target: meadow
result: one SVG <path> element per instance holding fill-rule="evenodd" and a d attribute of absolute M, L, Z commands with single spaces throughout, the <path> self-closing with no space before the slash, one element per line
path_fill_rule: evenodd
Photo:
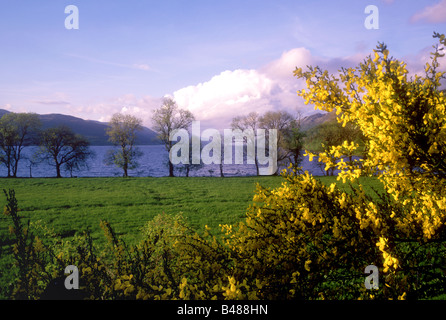
<path fill-rule="evenodd" d="M 24 221 L 28 220 L 32 223 L 40 223 L 48 227 L 61 237 L 69 237 L 89 229 L 96 243 L 100 244 L 106 242 L 99 224 L 101 220 L 109 221 L 116 233 L 128 244 L 136 243 L 141 235 L 140 229 L 155 216 L 161 213 L 176 214 L 181 212 L 193 229 L 200 233 L 207 224 L 217 235 L 220 231 L 219 224 L 233 224 L 245 218 L 246 209 L 252 201 L 255 191 L 256 183 L 272 188 L 279 187 L 284 180 L 281 176 L 253 176 L 224 178 L 214 177 L 170 177 L 144 178 L 36 178 L 0 179 L 0 189 L 14 189 Z M 11 241 L 8 228 L 11 223 L 9 216 L 0 215 L 0 286 L 5 286 L 8 281 L 12 259 L 10 247 Z M 373 195 L 372 188 L 382 190 L 380 182 L 373 178 L 362 178 L 361 182 L 365 187 L 366 192 Z M 336 177 L 319 177 L 324 183 L 329 184 L 336 181 Z M 0 200 L 2 206 L 6 205 L 6 198 L 2 193 Z M 337 182 L 341 188 L 348 190 L 349 186 Z"/>

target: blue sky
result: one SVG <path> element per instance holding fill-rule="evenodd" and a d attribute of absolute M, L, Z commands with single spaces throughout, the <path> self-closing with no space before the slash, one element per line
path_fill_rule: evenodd
<path fill-rule="evenodd" d="M 107 121 L 114 112 L 132 113 L 143 118 L 145 124 L 149 126 L 152 110 L 160 106 L 160 99 L 166 95 L 173 96 L 180 106 L 194 112 L 198 120 L 207 121 L 210 126 L 226 126 L 231 117 L 252 111 L 262 112 L 277 109 L 311 111 L 295 93 L 302 84 L 292 77 L 293 68 L 310 63 L 323 64 L 334 70 L 344 65 L 353 65 L 372 52 L 378 41 L 385 41 L 394 57 L 410 62 L 414 70 L 421 70 L 433 42 L 433 31 L 446 33 L 446 0 L 440 0 L 310 1 L 208 0 L 122 1 L 83 0 L 9 1 L 0 0 L 0 107 L 14 112 L 61 113 L 89 119 Z M 371 4 L 379 8 L 379 30 L 369 30 L 364 27 L 365 7 Z M 63 24 L 68 15 L 63 11 L 70 4 L 79 8 L 79 30 L 67 30 Z"/>

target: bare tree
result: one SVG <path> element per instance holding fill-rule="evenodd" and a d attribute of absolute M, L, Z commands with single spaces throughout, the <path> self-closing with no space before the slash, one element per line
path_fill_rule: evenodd
<path fill-rule="evenodd" d="M 233 130 L 237 130 L 237 129 L 242 131 L 249 130 L 253 130 L 254 134 L 254 139 L 256 139 L 257 135 L 257 130 L 259 127 L 259 114 L 256 112 L 252 112 L 248 114 L 243 116 L 238 116 L 232 119 L 231 127 Z M 257 152 L 255 152 L 254 163 L 255 161 L 256 170 L 256 174 L 259 175 L 259 165 L 258 161 Z M 251 141 L 251 143 L 255 143 L 255 141 Z M 222 169 L 221 167 L 221 171 L 222 173 Z M 246 137 L 245 140 L 247 139 Z"/>
<path fill-rule="evenodd" d="M 287 161 L 291 162 L 296 168 L 300 163 L 300 154 L 303 149 L 303 140 L 304 134 L 300 127 L 301 114 L 297 112 L 296 116 L 286 111 L 268 111 L 259 120 L 259 126 L 264 129 L 277 129 L 278 133 L 277 146 L 277 159 L 278 163 Z"/>
<path fill-rule="evenodd" d="M 74 165 L 79 166 L 87 161 L 93 155 L 89 148 L 89 142 L 83 136 L 75 134 L 68 126 L 60 126 L 59 127 L 47 129 L 42 132 L 41 137 L 39 154 L 48 161 L 48 163 L 56 168 L 56 174 L 57 178 L 61 178 L 61 169 L 63 165 L 68 171 Z"/>
<path fill-rule="evenodd" d="M 143 154 L 134 145 L 135 143 L 137 131 L 142 130 L 142 120 L 132 115 L 124 115 L 116 112 L 109 123 L 109 127 L 106 132 L 109 137 L 109 141 L 118 149 L 113 149 L 108 152 L 105 159 L 105 163 L 108 165 L 115 165 L 123 170 L 123 176 L 128 178 L 128 169 L 135 169 L 138 165 L 137 159 Z"/>
<path fill-rule="evenodd" d="M 195 118 L 190 111 L 178 108 L 177 104 L 173 99 L 169 98 L 165 98 L 161 107 L 155 110 L 152 119 L 153 124 L 153 128 L 158 134 L 158 138 L 164 143 L 166 150 L 170 153 L 173 144 L 170 138 L 171 133 L 175 130 L 182 129 L 188 129 Z M 174 168 L 172 163 L 169 159 L 168 166 L 169 164 L 169 176 L 172 177 L 174 176 Z"/>

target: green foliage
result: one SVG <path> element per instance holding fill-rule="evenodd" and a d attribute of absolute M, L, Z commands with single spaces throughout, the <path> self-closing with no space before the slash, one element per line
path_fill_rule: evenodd
<path fill-rule="evenodd" d="M 142 120 L 134 116 L 117 113 L 113 115 L 112 119 L 110 121 L 110 126 L 106 132 L 109 137 L 109 141 L 117 148 L 108 152 L 104 160 L 106 165 L 114 165 L 123 170 L 123 176 L 128 177 L 128 170 L 137 168 L 138 164 L 137 159 L 142 156 L 142 152 L 135 146 L 136 136 L 137 132 L 142 130 Z"/>
<path fill-rule="evenodd" d="M 194 119 L 194 115 L 189 110 L 181 109 L 179 108 L 174 100 L 170 98 L 164 98 L 163 101 L 162 106 L 154 111 L 152 118 L 153 128 L 158 134 L 158 138 L 165 146 L 166 149 L 170 154 L 173 144 L 171 140 L 171 135 L 177 130 L 184 129 L 188 130 Z M 169 176 L 174 177 L 174 167 L 171 161 L 168 161 L 169 171 Z"/>
<path fill-rule="evenodd" d="M 37 133 L 40 127 L 40 121 L 37 115 L 32 113 L 6 113 L 0 120 L 0 162 L 6 166 L 8 172 L 8 176 L 16 177 L 19 163 L 22 157 L 21 153 L 24 147 L 32 143 L 35 143 L 37 139 Z"/>

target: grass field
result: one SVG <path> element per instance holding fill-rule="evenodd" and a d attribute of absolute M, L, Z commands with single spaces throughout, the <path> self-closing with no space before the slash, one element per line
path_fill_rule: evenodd
<path fill-rule="evenodd" d="M 88 178 L 66 179 L 39 178 L 29 179 L 0 179 L 0 189 L 15 189 L 22 216 L 33 221 L 40 220 L 64 237 L 90 228 L 96 238 L 100 232 L 99 220 L 107 220 L 126 241 L 134 241 L 144 223 L 158 214 L 164 212 L 170 214 L 182 212 L 194 229 L 201 229 L 206 225 L 217 230 L 219 224 L 232 224 L 244 218 L 246 209 L 251 202 L 255 189 L 255 184 L 259 183 L 266 187 L 277 187 L 285 180 L 279 176 L 264 176 L 260 177 L 244 177 L 222 178 L 213 177 L 141 178 Z M 6 233 L 10 222 L 3 214 L 0 218 L 0 240 Z M 375 178 L 362 181 L 365 186 L 379 188 L 380 184 Z M 318 177 L 326 184 L 336 181 L 336 177 Z M 3 193 L 0 197 L 0 204 L 4 205 L 6 201 Z"/>
<path fill-rule="evenodd" d="M 232 223 L 243 218 L 245 209 L 249 204 L 255 191 L 255 182 L 259 182 L 263 185 L 274 187 L 280 185 L 282 177 L 210 178 L 179 178 L 90 178 L 68 179 L 2 179 L 0 183 L 2 189 L 15 189 L 22 215 L 33 221 L 40 220 L 62 235 L 67 235 L 90 228 L 96 238 L 102 232 L 99 227 L 100 220 L 107 220 L 126 241 L 133 242 L 143 224 L 158 214 L 164 212 L 170 214 L 182 212 L 194 228 L 202 228 L 205 224 L 217 228 L 220 223 Z M 0 221 L 0 234 L 6 234 L 8 222 L 3 215 Z M 0 203 L 5 203 L 4 195 Z"/>
<path fill-rule="evenodd" d="M 99 226 L 101 220 L 108 220 L 116 232 L 125 241 L 130 244 L 138 241 L 141 227 L 156 215 L 164 212 L 170 214 L 182 213 L 192 227 L 199 232 L 207 225 L 217 233 L 220 231 L 219 224 L 232 224 L 244 219 L 246 209 L 252 201 L 256 183 L 272 188 L 280 186 L 284 179 L 279 176 L 264 176 L 260 177 L 241 177 L 221 178 L 215 177 L 137 178 L 66 178 L 0 179 L 0 189 L 14 189 L 23 216 L 32 222 L 39 221 L 63 237 L 70 237 L 76 233 L 90 229 L 94 240 L 101 244 L 105 239 Z M 11 223 L 8 216 L 0 215 L 0 248 L 3 252 L 0 256 L 0 272 L 3 273 L 11 261 L 9 242 L 8 227 Z M 365 177 L 361 182 L 371 194 L 371 187 L 380 189 L 379 180 Z M 329 184 L 336 181 L 336 177 L 319 177 L 323 182 Z M 3 207 L 6 203 L 6 197 L 1 193 L 0 203 Z M 0 285 L 5 281 L 0 275 Z M 341 188 L 348 187 L 339 182 Z"/>

